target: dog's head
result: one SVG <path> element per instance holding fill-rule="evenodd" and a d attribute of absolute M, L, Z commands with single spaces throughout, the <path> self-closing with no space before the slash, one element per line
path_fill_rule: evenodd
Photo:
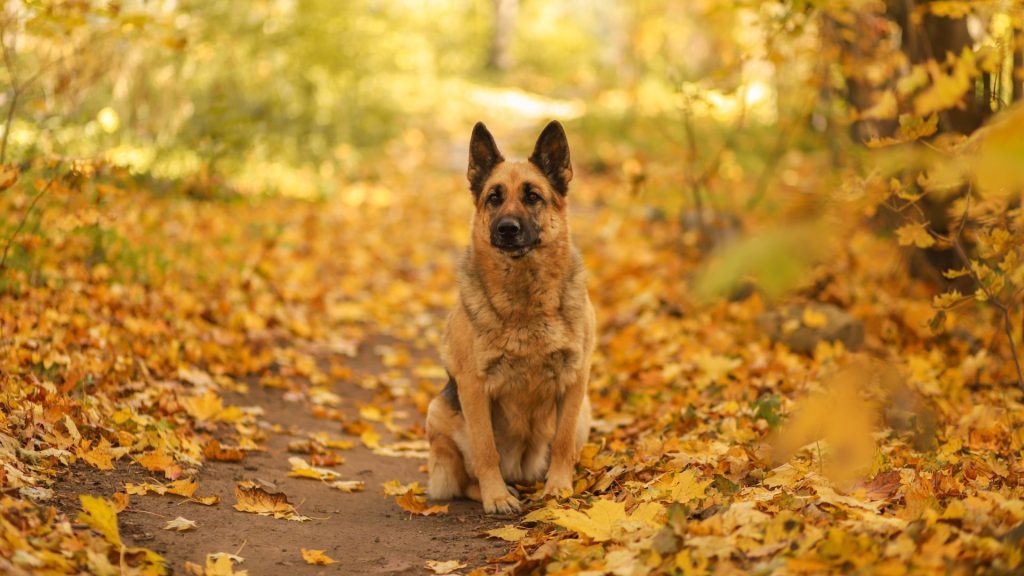
<path fill-rule="evenodd" d="M 470 142 L 469 163 L 467 175 L 476 207 L 474 226 L 474 239 L 481 244 L 485 242 L 504 255 L 517 259 L 561 237 L 566 232 L 565 219 L 566 194 L 573 175 L 566 136 L 560 123 L 553 121 L 547 125 L 538 138 L 533 152 L 527 161 L 505 161 L 489 131 L 481 122 L 475 125 Z"/>

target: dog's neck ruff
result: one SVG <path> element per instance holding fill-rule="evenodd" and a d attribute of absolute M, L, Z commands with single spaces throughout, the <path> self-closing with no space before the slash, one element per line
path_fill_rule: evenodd
<path fill-rule="evenodd" d="M 514 323 L 518 325 L 531 318 L 551 318 L 562 314 L 566 296 L 577 284 L 581 285 L 585 282 L 582 258 L 570 244 L 564 247 L 561 254 L 545 254 L 541 251 L 532 251 L 521 259 L 477 254 L 471 245 L 467 250 L 458 268 L 457 274 L 460 287 L 460 302 L 471 323 L 475 325 Z"/>

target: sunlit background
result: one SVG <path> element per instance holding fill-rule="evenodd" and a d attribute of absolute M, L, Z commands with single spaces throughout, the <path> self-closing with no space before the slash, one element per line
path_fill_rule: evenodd
<path fill-rule="evenodd" d="M 812 55 L 819 47 L 812 17 L 798 4 L 671 1 L 391 0 L 318 1 L 258 0 L 250 2 L 5 2 L 5 41 L 10 48 L 16 86 L 22 84 L 11 130 L 8 156 L 21 159 L 46 154 L 106 157 L 133 170 L 171 179 L 203 173 L 225 176 L 249 191 L 273 190 L 291 194 L 331 194 L 343 180 L 371 176 L 375 160 L 385 155 L 404 168 L 427 162 L 461 170 L 468 128 L 478 119 L 525 147 L 525 135 L 554 117 L 570 125 L 578 157 L 594 170 L 638 169 L 636 161 L 679 168 L 688 148 L 713 149 L 725 132 L 742 129 L 753 133 L 805 111 L 817 98 L 807 87 L 817 71 Z M 724 175 L 739 176 L 731 153 L 721 160 Z M 698 126 L 697 142 L 688 142 L 687 123 Z M 0 106 L 12 104 L 9 91 Z"/>

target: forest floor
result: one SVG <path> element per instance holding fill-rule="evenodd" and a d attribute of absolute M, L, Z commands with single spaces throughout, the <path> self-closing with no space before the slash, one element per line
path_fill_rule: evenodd
<path fill-rule="evenodd" d="M 1005 342 L 990 307 L 963 308 L 937 321 L 930 301 L 938 289 L 907 274 L 905 252 L 890 238 L 848 215 L 864 207 L 841 205 L 820 238 L 785 236 L 791 244 L 772 244 L 772 236 L 731 267 L 778 269 L 777 260 L 790 255 L 793 237 L 824 250 L 786 298 L 771 298 L 756 287 L 732 292 L 728 300 L 695 297 L 705 262 L 699 226 L 633 190 L 619 174 L 589 174 L 581 168 L 570 192 L 572 230 L 590 273 L 589 288 L 600 321 L 590 389 L 596 419 L 574 478 L 574 495 L 562 501 L 535 499 L 539 486 L 519 487 L 529 504 L 522 516 L 485 518 L 477 504 L 428 502 L 422 495 L 427 402 L 442 389 L 446 374 L 437 361 L 445 314 L 457 303 L 453 266 L 468 237 L 472 203 L 461 172 L 438 173 L 400 153 L 387 176 L 345 184 L 336 195 L 322 200 L 203 193 L 202 188 L 169 193 L 156 182 L 117 172 L 102 175 L 59 174 L 24 183 L 0 196 L 3 211 L 30 215 L 14 242 L 0 285 L 0 573 L 180 574 L 522 573 L 853 573 L 1019 572 L 1024 558 L 1024 409 Z M 755 232 L 766 225 L 748 214 L 731 224 Z"/>
<path fill-rule="evenodd" d="M 450 515 L 414 518 L 379 489 L 386 481 L 427 484 L 422 459 L 378 455 L 362 444 L 344 452 L 345 478 L 364 482 L 367 490 L 344 495 L 323 482 L 290 476 L 288 443 L 319 433 L 333 436 L 338 428 L 310 415 L 309 404 L 299 398 L 286 399 L 283 391 L 253 386 L 247 394 L 232 394 L 224 399 L 231 403 L 261 408 L 268 432 L 264 451 L 253 452 L 241 462 L 211 462 L 196 475 L 204 495 L 217 495 L 221 502 L 232 502 L 236 482 L 253 478 L 273 492 L 285 492 L 300 513 L 314 520 L 303 522 L 290 522 L 195 504 L 171 495 L 137 498 L 119 516 L 122 535 L 129 545 L 147 547 L 162 555 L 171 566 L 183 566 L 190 561 L 201 566 L 207 555 L 228 551 L 246 559 L 239 569 L 247 569 L 251 575 L 340 573 L 345 574 L 424 574 L 426 560 L 455 560 L 475 566 L 508 553 L 509 543 L 487 536 L 485 531 L 506 525 L 510 520 L 484 515 L 479 504 L 462 501 L 450 503 Z M 124 483 L 143 484 L 154 475 L 138 465 L 122 464 L 107 472 L 78 463 L 62 473 L 54 487 L 56 507 L 74 517 L 79 509 L 81 493 L 107 497 L 124 489 Z M 358 406 L 371 404 L 373 395 L 350 380 L 337 381 L 331 389 L 346 401 L 338 409 L 351 419 L 358 418 Z M 386 371 L 370 344 L 362 346 L 351 366 L 360 373 L 382 373 Z M 308 565 L 299 554 L 302 548 L 322 550 L 338 563 L 326 566 Z M 163 530 L 165 523 L 181 515 L 196 522 L 199 528 L 185 532 Z M 380 430 L 383 442 L 395 441 L 387 430 Z M 397 418 L 398 425 L 412 424 Z"/>

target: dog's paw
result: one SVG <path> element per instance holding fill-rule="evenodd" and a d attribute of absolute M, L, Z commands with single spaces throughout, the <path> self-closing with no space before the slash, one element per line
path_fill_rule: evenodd
<path fill-rule="evenodd" d="M 567 473 L 565 474 L 549 474 L 544 488 L 543 497 L 553 496 L 557 498 L 565 498 L 571 496 L 573 492 L 572 481 L 572 475 Z"/>
<path fill-rule="evenodd" d="M 484 511 L 488 514 L 501 514 L 505 515 L 520 511 L 520 501 L 510 493 L 503 484 L 500 489 L 495 495 L 483 495 L 482 500 Z"/>

